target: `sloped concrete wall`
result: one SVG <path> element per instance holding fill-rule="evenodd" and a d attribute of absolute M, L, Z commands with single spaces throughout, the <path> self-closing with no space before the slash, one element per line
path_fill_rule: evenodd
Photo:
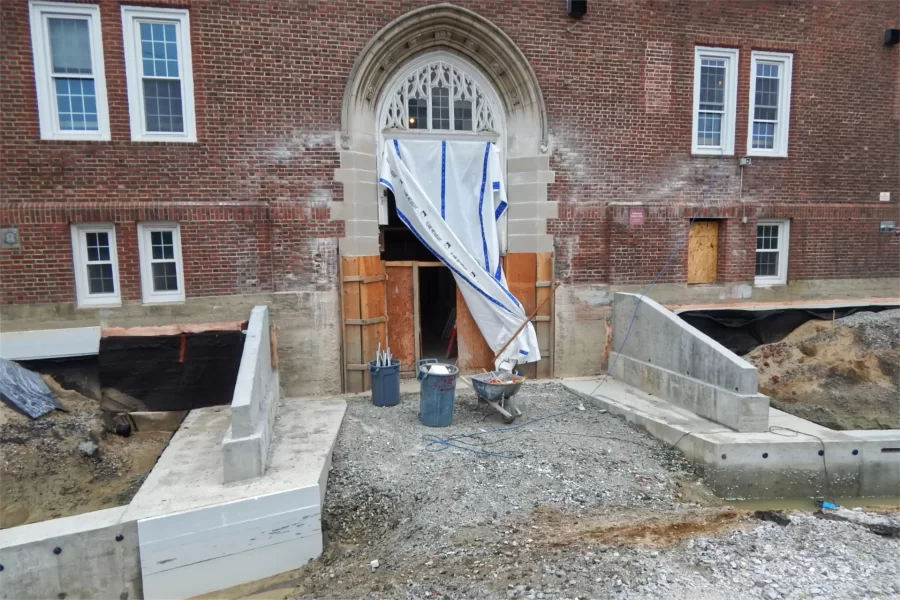
<path fill-rule="evenodd" d="M 709 337 L 686 323 L 652 299 L 629 293 L 616 293 L 613 302 L 613 334 L 609 373 L 616 378 L 738 431 L 765 431 L 768 427 L 769 398 L 758 393 L 758 372 L 754 367 Z"/>
<path fill-rule="evenodd" d="M 278 371 L 274 368 L 271 351 L 271 320 L 267 306 L 257 306 L 251 311 L 240 365 L 231 406 L 231 426 L 226 433 L 222 445 L 225 484 L 261 476 L 265 471 L 269 445 L 280 395 Z"/>

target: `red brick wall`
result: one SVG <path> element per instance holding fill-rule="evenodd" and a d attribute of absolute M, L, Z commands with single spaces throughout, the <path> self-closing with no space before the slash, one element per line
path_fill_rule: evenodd
<path fill-rule="evenodd" d="M 896 3 L 877 1 L 786 2 L 626 0 L 591 2 L 587 16 L 577 22 L 566 17 L 564 0 L 458 1 L 496 23 L 518 44 L 536 72 L 547 105 L 556 183 L 550 186 L 550 200 L 560 201 L 560 219 L 548 225 L 557 242 L 557 272 L 576 282 L 647 283 L 657 272 L 686 228 L 685 203 L 733 210 L 743 198 L 750 215 L 778 210 L 792 219 L 791 278 L 837 278 L 898 275 L 898 237 L 877 232 L 879 219 L 900 220 L 896 206 L 900 191 L 900 48 L 881 45 L 882 29 L 899 26 Z M 188 296 L 326 288 L 336 283 L 338 223 L 329 221 L 331 201 L 341 201 L 342 187 L 333 181 L 343 90 L 353 62 L 367 41 L 391 19 L 428 2 L 417 0 L 319 2 L 299 0 L 155 1 L 149 4 L 189 7 L 198 138 L 196 145 L 130 142 L 119 1 L 100 0 L 112 142 L 42 142 L 39 137 L 26 0 L 5 0 L 0 11 L 0 50 L 3 60 L 0 112 L 0 226 L 19 226 L 23 248 L 0 253 L 0 302 L 57 302 L 74 298 L 68 222 L 104 219 L 118 222 L 119 263 L 125 297 L 139 298 L 135 220 L 166 217 L 181 220 Z M 694 45 L 725 45 L 740 48 L 736 154 L 745 153 L 751 49 L 794 51 L 789 158 L 757 160 L 741 174 L 735 160 L 690 157 Z M 725 243 L 737 253 L 722 275 L 728 281 L 752 280 L 751 226 L 724 226 Z M 629 229 L 617 201 L 647 204 L 645 225 Z M 680 253 L 661 281 L 684 281 L 685 263 Z M 876 203 L 881 191 L 892 193 L 890 205 Z M 22 203 L 39 203 L 22 213 Z"/>

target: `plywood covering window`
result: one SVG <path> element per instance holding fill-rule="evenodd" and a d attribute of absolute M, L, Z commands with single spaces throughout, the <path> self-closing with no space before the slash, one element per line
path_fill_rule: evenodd
<path fill-rule="evenodd" d="M 704 284 L 715 283 L 717 279 L 717 266 L 719 223 L 715 221 L 695 221 L 690 225 L 688 248 L 688 269 L 687 284 Z"/>

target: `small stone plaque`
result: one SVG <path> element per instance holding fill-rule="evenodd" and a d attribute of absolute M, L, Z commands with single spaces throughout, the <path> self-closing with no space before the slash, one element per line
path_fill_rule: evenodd
<path fill-rule="evenodd" d="M 2 228 L 0 231 L 0 248 L 7 249 L 18 249 L 20 245 L 18 228 Z"/>

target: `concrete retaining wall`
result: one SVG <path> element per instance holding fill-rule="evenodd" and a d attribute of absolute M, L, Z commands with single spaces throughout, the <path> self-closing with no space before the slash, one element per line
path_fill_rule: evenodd
<path fill-rule="evenodd" d="M 127 507 L 119 507 L 110 509 L 26 525 L 0 531 L 0 562 L 3 566 L 0 576 L 0 597 L 4 600 L 41 600 L 63 598 L 70 600 L 103 598 L 129 600 L 142 598 L 142 586 L 136 522 L 121 519 Z"/>
<path fill-rule="evenodd" d="M 271 344 L 272 328 L 268 307 L 259 305 L 251 311 L 240 365 L 231 406 L 231 424 L 222 442 L 224 477 L 225 483 L 261 476 L 265 471 L 276 411 L 280 396 L 278 371 L 273 363 Z"/>
<path fill-rule="evenodd" d="M 768 427 L 769 399 L 757 391 L 758 373 L 755 368 L 651 299 L 628 293 L 616 293 L 613 302 L 613 319 L 612 352 L 610 356 L 610 374 L 616 378 L 738 431 L 765 431 Z"/>

